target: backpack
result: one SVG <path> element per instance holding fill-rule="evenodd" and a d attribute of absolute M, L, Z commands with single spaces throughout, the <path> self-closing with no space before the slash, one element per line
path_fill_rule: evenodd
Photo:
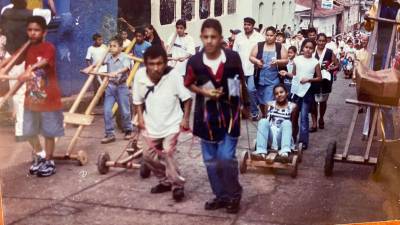
<path fill-rule="evenodd" d="M 263 42 L 259 42 L 257 45 L 257 49 L 258 49 L 256 58 L 260 60 L 262 60 L 264 46 L 266 42 L 264 40 Z M 256 87 L 260 86 L 259 85 L 260 75 L 260 70 L 255 64 L 254 75 L 254 82 Z M 275 43 L 276 51 L 277 55 L 277 59 L 281 59 L 281 54 L 282 44 L 280 43 Z"/>

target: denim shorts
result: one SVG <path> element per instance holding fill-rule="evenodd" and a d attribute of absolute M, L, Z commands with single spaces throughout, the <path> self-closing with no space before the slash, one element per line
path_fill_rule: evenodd
<path fill-rule="evenodd" d="M 64 128 L 63 124 L 64 122 L 64 118 L 62 110 L 49 112 L 40 112 L 30 111 L 29 109 L 25 109 L 23 119 L 23 138 L 27 138 L 36 136 L 40 134 L 43 136 L 48 138 L 64 136 Z"/>

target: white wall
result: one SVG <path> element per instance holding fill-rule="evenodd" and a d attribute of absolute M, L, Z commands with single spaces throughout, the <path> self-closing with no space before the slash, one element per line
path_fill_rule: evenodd
<path fill-rule="evenodd" d="M 314 22 L 314 26 L 317 28 L 319 33 L 324 33 L 328 35 L 328 36 L 333 35 L 335 35 L 336 34 L 331 32 L 333 28 L 333 32 L 336 32 L 336 15 L 333 16 L 321 18 L 315 18 Z"/>

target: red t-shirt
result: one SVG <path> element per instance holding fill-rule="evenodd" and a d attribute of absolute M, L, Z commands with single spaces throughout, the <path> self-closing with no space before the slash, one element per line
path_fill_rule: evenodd
<path fill-rule="evenodd" d="M 46 112 L 62 110 L 61 95 L 57 79 L 55 61 L 55 47 L 51 43 L 47 42 L 42 42 L 42 43 L 30 45 L 27 50 L 25 59 L 26 63 L 26 69 L 29 65 L 33 65 L 35 64 L 43 59 L 47 59 L 48 63 L 46 67 L 34 71 L 35 77 L 33 80 L 27 81 L 27 89 L 25 101 L 25 107 L 28 109 L 33 111 Z"/>

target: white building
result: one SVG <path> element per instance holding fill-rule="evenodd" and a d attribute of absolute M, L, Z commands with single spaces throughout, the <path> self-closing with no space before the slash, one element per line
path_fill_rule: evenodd
<path fill-rule="evenodd" d="M 339 24 L 342 19 L 343 6 L 334 5 L 333 9 L 329 10 L 321 8 L 321 0 L 317 0 L 315 6 L 313 26 L 318 30 L 318 32 L 327 34 L 328 36 L 332 36 L 338 33 Z M 295 20 L 299 25 L 299 30 L 303 30 L 308 29 L 310 22 L 310 17 L 312 4 L 312 0 L 296 0 Z"/>
<path fill-rule="evenodd" d="M 277 26 L 281 27 L 285 24 L 294 28 L 295 23 L 294 18 L 295 0 L 134 0 L 135 4 L 132 4 L 133 0 L 119 0 L 125 4 L 120 4 L 120 16 L 125 18 L 131 24 L 136 27 L 141 27 L 147 24 L 152 24 L 156 29 L 163 40 L 166 41 L 171 34 L 175 31 L 175 22 L 179 19 L 184 18 L 187 22 L 187 31 L 195 40 L 197 45 L 200 44 L 199 35 L 202 22 L 207 18 L 215 18 L 219 20 L 223 27 L 223 34 L 225 38 L 230 36 L 230 29 L 243 29 L 243 18 L 248 17 L 254 18 L 257 22 L 256 27 L 260 23 L 265 26 Z"/>

